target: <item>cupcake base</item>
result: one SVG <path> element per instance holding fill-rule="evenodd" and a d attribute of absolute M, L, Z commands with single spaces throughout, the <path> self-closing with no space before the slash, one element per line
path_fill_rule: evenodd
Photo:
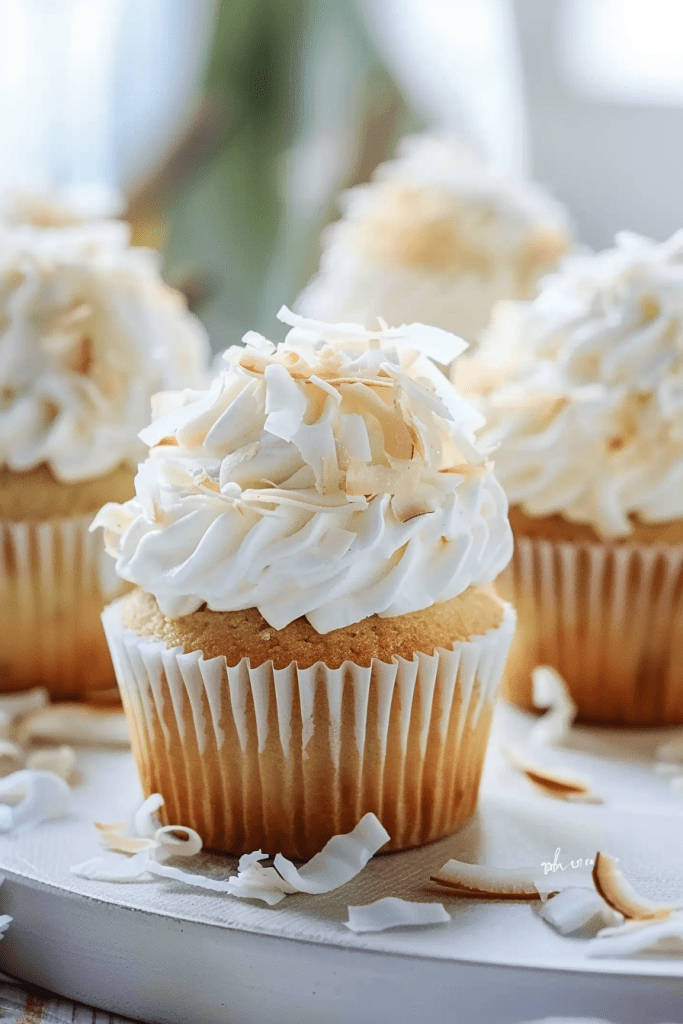
<path fill-rule="evenodd" d="M 90 515 L 42 522 L 0 522 L 0 692 L 13 692 L 44 685 L 54 699 L 82 697 L 89 691 L 111 687 L 114 682 L 114 671 L 100 619 L 102 605 L 127 588 L 116 576 L 111 559 L 103 553 L 100 537 L 89 533 Z"/>
<path fill-rule="evenodd" d="M 569 540 L 555 536 L 523 536 L 516 532 L 513 562 L 499 582 L 500 592 L 514 602 L 518 615 L 518 627 L 505 671 L 503 695 L 518 705 L 532 709 L 531 670 L 541 663 L 556 668 L 566 681 L 582 721 L 609 726 L 658 726 L 683 724 L 683 543 L 661 543 L 633 541 L 602 542 L 585 539 Z"/>
<path fill-rule="evenodd" d="M 122 600 L 105 609 L 103 620 L 132 735 L 133 749 L 145 794 L 161 792 L 167 820 L 195 827 L 207 847 L 238 855 L 260 848 L 294 858 L 310 858 L 334 835 L 350 831 L 365 812 L 374 811 L 392 838 L 386 849 L 401 849 L 426 843 L 457 830 L 471 815 L 475 806 L 496 692 L 514 628 L 514 612 L 506 605 L 501 623 L 484 634 L 408 659 L 396 657 L 389 663 L 373 659 L 367 668 L 347 660 L 334 669 L 320 661 L 304 669 L 295 663 L 277 669 L 271 660 L 253 668 L 246 658 L 231 668 L 223 655 L 210 658 L 139 635 L 124 624 Z"/>

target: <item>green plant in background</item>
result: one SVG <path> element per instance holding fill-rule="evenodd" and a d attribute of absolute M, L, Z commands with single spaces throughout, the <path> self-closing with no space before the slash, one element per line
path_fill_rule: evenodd
<path fill-rule="evenodd" d="M 213 114 L 206 120 L 215 136 L 203 159 L 177 183 L 167 198 L 167 239 L 164 255 L 168 279 L 187 288 L 193 307 L 205 321 L 217 350 L 238 341 L 247 329 L 257 329 L 273 338 L 283 330 L 274 317 L 282 302 L 290 304 L 318 265 L 320 231 L 336 214 L 335 199 L 342 188 L 368 177 L 376 164 L 388 156 L 400 136 L 418 126 L 366 32 L 353 0 L 225 0 L 219 3 L 212 51 L 206 75 L 205 94 Z"/>

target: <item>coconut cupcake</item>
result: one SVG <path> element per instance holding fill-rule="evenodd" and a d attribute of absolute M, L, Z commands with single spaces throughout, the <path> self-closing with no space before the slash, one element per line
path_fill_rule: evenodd
<path fill-rule="evenodd" d="M 225 365 L 208 391 L 158 395 L 152 425 L 140 434 L 152 450 L 136 476 L 136 498 L 104 508 L 97 517 L 120 576 L 139 588 L 107 608 L 103 616 L 145 792 L 161 791 L 171 819 L 190 824 L 211 848 L 237 853 L 260 847 L 298 857 L 310 857 L 334 834 L 347 831 L 368 811 L 376 812 L 391 835 L 392 849 L 420 844 L 456 830 L 473 812 L 499 678 L 513 631 L 513 614 L 489 585 L 511 557 L 511 537 L 504 494 L 472 438 L 481 418 L 420 351 L 449 362 L 466 346 L 459 339 L 420 325 L 378 333 L 302 320 L 283 310 L 279 316 L 295 328 L 278 348 L 255 333 L 225 353 Z"/>
<path fill-rule="evenodd" d="M 343 218 L 326 231 L 320 271 L 297 300 L 296 309 L 308 316 L 373 324 L 381 314 L 389 323 L 431 323 L 474 342 L 489 321 L 492 308 L 498 300 L 534 296 L 538 278 L 553 268 L 570 246 L 568 222 L 563 208 L 537 185 L 505 176 L 455 140 L 427 135 L 406 138 L 399 149 L 398 159 L 377 167 L 371 183 L 350 190 L 342 198 Z"/>
<path fill-rule="evenodd" d="M 0 623 L 0 690 L 11 691 L 42 684 L 56 697 L 81 696 L 89 689 L 113 686 L 113 672 L 99 617 L 103 605 L 122 587 L 88 528 L 96 511 L 107 501 L 124 499 L 133 493 L 134 466 L 146 450 L 136 435 L 149 418 L 150 396 L 162 387 L 204 383 L 209 348 L 199 321 L 188 313 L 181 296 L 164 285 L 152 252 L 129 248 L 127 226 L 113 221 L 66 227 L 40 228 L 29 225 L 0 227 Z"/>
<path fill-rule="evenodd" d="M 560 274 L 548 279 L 535 302 L 503 305 L 466 375 L 483 389 L 487 424 L 479 439 L 495 453 L 497 473 L 508 495 L 516 544 L 511 583 L 520 623 L 508 669 L 508 692 L 513 700 L 530 707 L 530 670 L 538 663 L 550 663 L 564 675 L 583 719 L 608 724 L 655 725 L 683 723 L 683 665 L 679 655 L 683 634 L 683 231 L 661 245 L 628 233 L 618 236 L 615 249 L 568 261 Z"/>

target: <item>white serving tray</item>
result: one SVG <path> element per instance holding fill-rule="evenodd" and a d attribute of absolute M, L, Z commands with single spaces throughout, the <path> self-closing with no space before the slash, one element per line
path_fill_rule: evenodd
<path fill-rule="evenodd" d="M 76 788 L 73 817 L 45 824 L 19 836 L 0 838 L 0 911 L 15 918 L 0 946 L 0 969 L 76 1000 L 138 1019 L 169 1024 L 328 1024 L 383 1024 L 510 1024 L 554 1014 L 601 1017 L 627 1024 L 683 1023 L 683 955 L 591 959 L 584 940 L 559 937 L 527 904 L 463 901 L 429 883 L 429 876 L 450 857 L 506 866 L 577 861 L 602 849 L 618 855 L 631 881 L 648 896 L 683 898 L 683 799 L 654 768 L 653 750 L 667 733 L 576 729 L 571 748 L 548 752 L 546 761 L 589 774 L 606 803 L 599 805 L 567 805 L 538 795 L 507 766 L 499 751 L 501 741 L 524 741 L 529 718 L 503 705 L 498 711 L 477 817 L 458 835 L 420 850 L 375 857 L 355 881 L 327 896 L 292 895 L 275 907 L 192 889 L 164 879 L 120 884 L 88 881 L 71 875 L 69 867 L 100 853 L 93 821 L 125 821 L 141 800 L 130 754 L 93 751 L 80 753 L 81 783 Z M 452 922 L 434 927 L 355 935 L 344 927 L 347 905 L 367 903 L 386 895 L 445 903 Z M 223 874 L 236 862 L 216 855 L 202 855 L 198 869 Z"/>

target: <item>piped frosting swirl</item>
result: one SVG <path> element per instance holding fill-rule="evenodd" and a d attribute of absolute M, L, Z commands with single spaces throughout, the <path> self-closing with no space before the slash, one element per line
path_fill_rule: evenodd
<path fill-rule="evenodd" d="M 304 615 L 321 634 L 373 615 L 398 616 L 456 596 L 471 585 L 492 582 L 511 557 L 511 537 L 504 494 L 473 438 L 482 418 L 426 357 L 448 363 L 466 347 L 460 339 L 422 325 L 368 332 L 353 324 L 325 325 L 281 311 L 280 318 L 294 328 L 278 347 L 252 332 L 224 354 L 225 364 L 207 392 L 183 391 L 156 396 L 153 423 L 140 434 L 151 450 L 136 479 L 136 497 L 122 505 L 105 505 L 93 525 L 105 527 L 105 540 L 120 575 L 155 596 L 162 611 L 170 617 L 188 614 L 205 605 L 218 612 L 254 607 L 277 629 Z"/>
<path fill-rule="evenodd" d="M 129 245 L 129 228 L 121 222 L 105 221 L 60 227 L 0 226 L 0 466 L 21 472 L 45 463 L 59 481 L 72 482 L 104 475 L 124 462 L 135 464 L 145 451 L 136 435 L 149 420 L 151 396 L 158 390 L 187 384 L 199 387 L 205 383 L 209 346 L 199 321 L 187 311 L 183 297 L 162 282 L 156 253 Z"/>
<path fill-rule="evenodd" d="M 572 522 L 590 524 L 604 537 L 628 536 L 635 518 L 648 524 L 683 519 L 683 234 L 682 230 L 662 244 L 628 233 L 619 234 L 614 249 L 568 260 L 561 271 L 547 280 L 534 302 L 502 304 L 467 374 L 480 382 L 487 423 L 479 438 L 489 450 L 495 450 L 496 470 L 510 501 L 534 517 L 559 513 Z"/>

